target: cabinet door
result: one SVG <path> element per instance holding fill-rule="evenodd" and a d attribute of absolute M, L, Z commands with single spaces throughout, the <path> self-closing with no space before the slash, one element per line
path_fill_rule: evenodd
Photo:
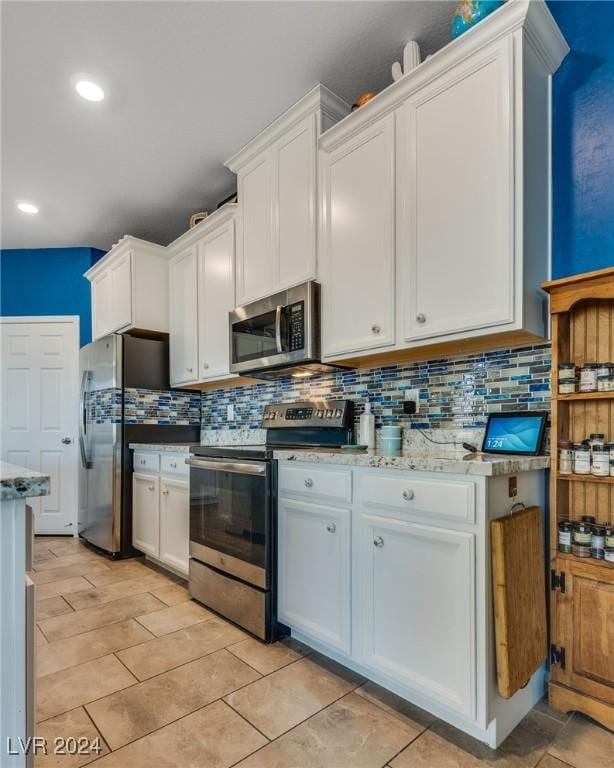
<path fill-rule="evenodd" d="M 170 373 L 171 385 L 179 385 L 198 380 L 198 303 L 197 262 L 196 248 L 192 247 L 172 260 L 169 274 L 170 294 Z"/>
<path fill-rule="evenodd" d="M 133 499 L 132 522 L 132 536 L 133 546 L 144 553 L 158 558 L 159 552 L 159 480 L 157 476 L 133 473 Z"/>
<path fill-rule="evenodd" d="M 392 345 L 395 338 L 394 262 L 395 258 L 395 220 L 394 115 L 389 115 L 330 152 L 320 152 L 322 187 L 322 263 L 321 268 L 323 299 L 323 355 L 330 356 Z"/>
<path fill-rule="evenodd" d="M 401 198 L 399 222 L 400 305 L 404 338 L 409 341 L 495 326 L 514 321 L 514 235 L 513 227 L 514 185 L 512 39 L 508 37 L 485 48 L 415 94 L 401 108 L 398 127 L 399 183 L 405 194 Z"/>
<path fill-rule="evenodd" d="M 365 665 L 440 703 L 469 717 L 475 717 L 476 678 L 475 619 L 475 559 L 473 534 L 426 526 L 363 513 L 361 517 L 361 547 L 359 569 L 361 575 L 360 616 L 356 624 L 356 638 L 360 640 L 359 657 Z"/>
<path fill-rule="evenodd" d="M 279 564 L 278 587 L 278 614 L 281 621 L 330 647 L 350 653 L 350 510 L 283 499 L 278 502 L 278 560 Z"/>
<path fill-rule="evenodd" d="M 207 236 L 198 244 L 198 309 L 199 379 L 211 378 L 228 375 L 230 362 L 229 347 L 229 324 L 228 313 L 235 307 L 234 264 L 234 221 L 229 221 L 226 225 Z"/>
<path fill-rule="evenodd" d="M 112 329 L 111 287 L 111 276 L 110 271 L 105 270 L 92 280 L 91 288 L 92 304 L 92 335 L 94 340 L 101 338 L 110 333 Z"/>
<path fill-rule="evenodd" d="M 564 664 L 556 663 L 551 666 L 551 679 L 599 699 L 614 703 L 614 570 L 607 564 L 595 566 L 593 561 L 589 563 L 575 563 L 569 560 L 557 559 L 555 568 L 565 575 L 565 590 L 553 592 L 553 619 L 552 644 L 564 650 Z"/>
<path fill-rule="evenodd" d="M 239 218 L 237 260 L 237 303 L 242 304 L 274 292 L 278 282 L 278 272 L 271 242 L 272 214 L 271 197 L 271 151 L 266 151 L 239 172 L 238 181 Z"/>
<path fill-rule="evenodd" d="M 183 574 L 188 574 L 189 545 L 189 483 L 162 476 L 161 481 L 160 512 L 160 543 L 159 554 L 160 560 Z"/>
<path fill-rule="evenodd" d="M 273 182 L 272 193 L 273 215 L 273 252 L 278 265 L 277 288 L 281 289 L 316 277 L 316 162 L 317 156 L 316 115 L 310 115 L 276 142 L 272 148 L 272 168 Z"/>
<path fill-rule="evenodd" d="M 112 309 L 111 326 L 111 332 L 127 328 L 133 325 L 132 302 L 132 254 L 131 250 L 109 266 L 109 270 L 111 277 L 111 305 Z"/>

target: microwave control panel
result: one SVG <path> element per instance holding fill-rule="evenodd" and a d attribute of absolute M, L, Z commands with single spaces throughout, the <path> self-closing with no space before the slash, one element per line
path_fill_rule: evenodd
<path fill-rule="evenodd" d="M 305 346 L 305 320 L 304 301 L 291 304 L 288 309 L 289 334 L 290 344 L 290 352 L 303 350 Z"/>

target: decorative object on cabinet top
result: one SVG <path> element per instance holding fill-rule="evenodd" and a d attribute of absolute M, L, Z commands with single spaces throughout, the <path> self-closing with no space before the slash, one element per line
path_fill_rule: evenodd
<path fill-rule="evenodd" d="M 455 39 L 481 21 L 503 5 L 503 0 L 460 0 L 455 10 L 452 23 L 451 32 L 452 39 Z"/>
<path fill-rule="evenodd" d="M 352 112 L 353 112 L 360 108 L 373 99 L 377 94 L 376 92 L 368 91 L 362 94 L 351 107 Z"/>
<path fill-rule="evenodd" d="M 336 464 L 360 467 L 375 467 L 393 469 L 423 471 L 482 476 L 497 476 L 546 469 L 550 466 L 550 456 L 503 456 L 477 455 L 473 453 L 442 456 L 435 452 L 406 452 L 398 456 L 389 456 L 374 452 L 362 453 L 350 453 L 346 451 L 325 449 L 313 450 L 276 450 L 273 458 L 283 461 L 291 461 L 324 464 Z"/>
<path fill-rule="evenodd" d="M 403 51 L 403 64 L 395 61 L 392 66 L 392 76 L 394 81 L 397 81 L 417 67 L 421 62 L 421 54 L 419 45 L 415 40 L 409 40 L 406 44 Z"/>
<path fill-rule="evenodd" d="M 209 216 L 208 212 L 204 211 L 202 212 L 198 212 L 191 215 L 189 222 L 190 229 L 194 227 L 198 224 L 205 220 Z"/>
<path fill-rule="evenodd" d="M 50 476 L 19 466 L 4 461 L 0 461 L 0 501 L 4 501 L 30 497 L 49 495 L 50 491 Z"/>
<path fill-rule="evenodd" d="M 482 22 L 426 59 L 419 67 L 387 87 L 366 105 L 339 122 L 324 133 L 319 140 L 320 148 L 329 149 L 397 108 L 399 104 L 421 88 L 471 55 L 504 35 L 523 29 L 527 41 L 548 71 L 553 74 L 569 51 L 569 47 L 552 16 L 544 0 L 510 0 L 498 12 L 492 14 Z"/>
<path fill-rule="evenodd" d="M 235 203 L 227 203 L 215 210 L 204 219 L 179 236 L 167 246 L 168 253 L 172 256 L 189 247 L 203 237 L 206 233 L 230 220 L 235 216 L 238 205 Z"/>

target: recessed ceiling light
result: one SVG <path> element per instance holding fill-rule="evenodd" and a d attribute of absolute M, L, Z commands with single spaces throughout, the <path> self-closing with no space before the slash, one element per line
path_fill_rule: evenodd
<path fill-rule="evenodd" d="M 102 101 L 105 95 L 103 89 L 94 82 L 87 80 L 78 80 L 75 84 L 75 88 L 78 94 L 83 98 L 89 101 L 96 102 Z"/>
<path fill-rule="evenodd" d="M 18 209 L 22 212 L 28 214 L 36 214 L 39 212 L 39 208 L 35 205 L 31 203 L 23 201 L 17 204 Z"/>

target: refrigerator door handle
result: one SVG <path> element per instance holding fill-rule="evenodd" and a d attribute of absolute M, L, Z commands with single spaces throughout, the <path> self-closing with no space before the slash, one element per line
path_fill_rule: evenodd
<path fill-rule="evenodd" d="M 90 371 L 84 369 L 82 376 L 79 405 L 80 409 L 79 441 L 82 465 L 86 469 L 91 468 L 92 464 L 87 458 L 85 439 L 87 435 L 87 415 L 86 400 L 87 386 L 90 379 Z"/>

